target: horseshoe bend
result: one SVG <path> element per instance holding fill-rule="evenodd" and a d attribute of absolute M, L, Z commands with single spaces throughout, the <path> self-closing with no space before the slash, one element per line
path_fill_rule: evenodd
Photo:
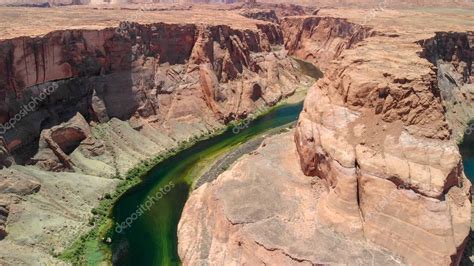
<path fill-rule="evenodd" d="M 328 1 L 88 1 L 0 0 L 0 265 L 473 265 L 472 181 L 474 177 L 474 3 L 469 1 L 374 1 L 366 0 Z"/>

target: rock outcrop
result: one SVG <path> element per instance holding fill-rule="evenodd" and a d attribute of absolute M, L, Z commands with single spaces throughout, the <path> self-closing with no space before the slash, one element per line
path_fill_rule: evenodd
<path fill-rule="evenodd" d="M 187 202 L 179 228 L 179 253 L 185 265 L 200 263 L 231 263 L 322 264 L 353 263 L 352 259 L 339 255 L 334 258 L 324 253 L 328 246 L 334 246 L 335 239 L 311 238 L 311 233 L 323 229 L 350 241 L 357 241 L 367 249 L 367 243 L 394 256 L 395 264 L 422 265 L 458 265 L 467 242 L 471 224 L 471 184 L 464 174 L 455 132 L 462 132 L 466 124 L 466 117 L 472 114 L 471 82 L 472 48 L 470 33 L 439 33 L 432 39 L 416 42 L 411 32 L 385 33 L 341 19 L 321 17 L 291 17 L 282 19 L 282 28 L 285 38 L 285 47 L 294 55 L 322 66 L 326 74 L 309 91 L 294 134 L 297 156 L 293 156 L 291 146 L 282 149 L 286 152 L 281 159 L 272 144 L 263 145 L 258 151 L 239 162 L 215 181 L 196 190 Z M 463 105 L 466 112 L 452 120 L 446 106 L 449 102 L 441 95 L 450 91 L 459 97 L 450 102 Z M 302 186 L 310 190 L 315 197 L 303 199 Z M 305 174 L 309 184 L 290 184 Z M 372 264 L 380 265 L 379 258 L 371 249 Z M 286 143 L 283 136 L 268 142 Z M 299 240 L 303 241 L 310 250 L 302 250 Z M 309 220 L 313 226 L 311 232 L 304 226 Z M 286 213 L 287 209 L 296 210 L 290 218 Z M 298 160 L 300 169 L 295 169 L 293 160 Z M 360 260 L 357 264 L 367 264 L 362 255 Z M 450 82 L 457 85 L 445 85 Z"/>
<path fill-rule="evenodd" d="M 81 143 L 83 141 L 87 139 L 91 139 L 91 131 L 87 122 L 82 115 L 79 113 L 67 122 L 42 131 L 39 142 L 39 151 L 32 160 L 36 164 L 44 169 L 52 171 L 64 170 L 68 169 L 73 170 L 73 163 L 69 157 L 68 154 L 72 153 Z"/>
<path fill-rule="evenodd" d="M 317 205 L 322 193 L 326 193 L 327 189 L 323 180 L 308 177 L 301 171 L 298 161 L 298 156 L 293 140 L 294 130 L 286 133 L 266 139 L 259 149 L 243 158 L 214 182 L 205 184 L 193 192 L 184 209 L 178 228 L 179 254 L 184 265 L 259 265 L 263 264 L 278 265 L 331 265 L 352 263 L 356 265 L 398 265 L 400 258 L 381 248 L 366 242 L 351 240 L 321 225 L 319 221 Z"/>
<path fill-rule="evenodd" d="M 78 112 L 87 120 L 104 123 L 113 118 L 124 120 L 134 120 L 136 125 L 145 124 L 168 127 L 172 131 L 179 130 L 177 123 L 188 121 L 197 121 L 209 128 L 215 128 L 237 117 L 245 117 L 258 107 L 272 105 L 281 99 L 294 93 L 297 84 L 304 80 L 297 70 L 297 64 L 286 55 L 285 51 L 271 52 L 271 45 L 281 45 L 283 41 L 281 32 L 277 26 L 272 24 L 259 24 L 256 29 L 233 29 L 227 26 L 207 26 L 162 24 L 144 25 L 124 23 L 117 29 L 56 31 L 39 38 L 23 37 L 0 42 L 0 69 L 5 75 L 0 76 L 0 100 L 6 104 L 0 108 L 1 123 L 9 123 L 9 128 L 4 135 L 9 151 L 20 163 L 29 159 L 18 157 L 34 146 L 42 131 L 68 121 Z M 44 133 L 42 139 L 48 141 L 48 133 Z"/>
<path fill-rule="evenodd" d="M 9 210 L 7 205 L 3 203 L 0 206 L 0 239 L 2 239 L 7 235 L 5 227 L 7 218 L 9 213 Z"/>
<path fill-rule="evenodd" d="M 329 192 L 321 198 L 317 205 L 319 220 L 345 235 L 368 240 L 382 246 L 407 259 L 407 263 L 419 265 L 445 265 L 458 263 L 469 233 L 471 221 L 470 182 L 464 175 L 460 155 L 446 118 L 442 99 L 439 93 L 437 76 L 430 64 L 416 56 L 416 46 L 410 49 L 405 48 L 405 53 L 412 54 L 399 61 L 392 57 L 379 56 L 373 49 L 370 57 L 361 49 L 355 49 L 353 53 L 348 53 L 328 70 L 324 79 L 320 80 L 310 91 L 305 102 L 304 110 L 301 114 L 295 136 L 302 169 L 306 175 L 319 177 L 327 181 Z M 362 58 L 370 58 L 369 62 L 363 63 Z M 397 67 L 391 67 L 396 61 Z"/>
<path fill-rule="evenodd" d="M 14 171 L 9 171 L 8 173 L 2 172 L 0 174 L 0 240 L 4 238 L 7 234 L 6 227 L 8 217 L 10 213 L 10 205 L 18 202 L 18 198 L 24 196 L 30 195 L 36 193 L 40 190 L 41 186 L 39 182 L 32 176 L 25 174 L 19 174 Z"/>
<path fill-rule="evenodd" d="M 282 33 L 278 26 L 271 23 L 260 22 L 248 28 L 234 28 L 223 25 L 157 23 L 146 25 L 134 23 L 122 23 L 119 27 L 96 30 L 67 30 L 55 31 L 40 37 L 22 37 L 0 41 L 0 132 L 3 138 L 0 146 L 0 173 L 16 178 L 25 174 L 31 179 L 17 179 L 17 187 L 31 186 L 28 180 L 38 180 L 42 190 L 33 189 L 31 199 L 21 200 L 24 196 L 10 192 L 10 185 L 0 180 L 0 239 L 0 262 L 29 264 L 39 262 L 56 263 L 51 256 L 51 248 L 57 254 L 74 241 L 77 235 L 86 232 L 91 210 L 105 192 L 112 191 L 119 180 L 111 177 L 124 177 L 128 170 L 145 160 L 165 154 L 180 147 L 181 143 L 214 133 L 234 119 L 244 118 L 256 110 L 274 105 L 297 91 L 308 87 L 313 81 L 301 72 L 299 64 L 282 49 L 272 49 L 283 45 Z M 67 233 L 56 235 L 57 226 L 68 228 Z M 30 255 L 19 254 L 16 250 L 28 250 Z"/>
<path fill-rule="evenodd" d="M 281 24 L 285 42 L 285 47 L 291 55 L 310 62 L 324 69 L 330 61 L 340 56 L 343 51 L 351 48 L 357 45 L 357 43 L 374 34 L 370 28 L 349 22 L 345 19 L 326 17 L 303 16 L 299 17 L 287 17 L 282 19 Z"/>
<path fill-rule="evenodd" d="M 438 32 L 435 37 L 418 42 L 424 48 L 420 56 L 428 59 L 433 65 L 434 70 L 437 75 L 439 93 L 443 101 L 444 108 L 446 109 L 446 117 L 452 128 L 454 138 L 461 139 L 468 122 L 474 117 L 474 74 L 473 70 L 474 54 L 474 32 L 459 33 L 453 32 Z"/>

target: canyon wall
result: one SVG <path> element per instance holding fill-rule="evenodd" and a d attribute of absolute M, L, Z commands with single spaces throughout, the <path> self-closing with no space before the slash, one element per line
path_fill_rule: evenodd
<path fill-rule="evenodd" d="M 453 131 L 452 136 L 457 139 L 462 139 L 464 135 L 467 124 L 474 116 L 474 74 L 473 70 L 474 52 L 474 32 L 465 33 L 443 32 L 438 32 L 435 37 L 418 42 L 424 49 L 419 55 L 429 60 L 437 74 L 438 83 L 437 85 L 446 113 L 446 117 Z"/>
<path fill-rule="evenodd" d="M 431 31 L 426 36 L 436 36 L 426 40 L 413 39 L 418 33 L 398 31 L 386 33 L 340 19 L 320 17 L 290 17 L 281 19 L 285 46 L 291 54 L 321 66 L 326 74 L 309 90 L 295 130 L 266 140 L 259 149 L 244 157 L 215 181 L 199 188 L 193 192 L 185 207 L 178 230 L 180 256 L 185 266 L 200 263 L 220 264 L 239 263 L 307 264 L 410 265 L 458 265 L 467 242 L 471 224 L 471 183 L 465 176 L 457 142 L 467 123 L 467 117 L 472 115 L 472 33 L 435 33 Z"/>
<path fill-rule="evenodd" d="M 194 191 L 187 202 L 178 227 L 179 253 L 184 265 L 209 264 L 234 264 L 320 265 L 345 264 L 356 261 L 361 265 L 373 263 L 387 265 L 396 265 L 400 259 L 395 254 L 364 242 L 341 237 L 340 233 L 324 227 L 326 224 L 321 221 L 317 207 L 327 190 L 325 181 L 316 177 L 309 177 L 301 170 L 298 154 L 291 131 L 280 136 L 272 137 L 264 142 L 260 148 L 246 156 L 213 182 L 206 184 Z M 372 34 L 370 29 L 354 24 L 342 19 L 319 17 L 291 17 L 280 20 L 286 47 L 291 54 L 318 64 L 325 69 L 330 69 L 333 60 L 339 58 L 344 50 L 353 48 Z M 305 108 L 328 108 L 305 99 Z M 344 152 L 339 143 L 333 142 L 331 148 L 334 151 Z M 330 121 L 344 123 L 344 115 L 332 117 Z M 351 216 L 340 220 L 341 224 L 352 224 Z M 312 143 L 304 142 L 301 146 L 311 149 Z M 310 99 L 321 99 L 310 94 Z"/>
<path fill-rule="evenodd" d="M 273 105 L 282 98 L 293 93 L 295 89 L 284 86 L 298 81 L 294 63 L 283 53 L 272 53 L 270 45 L 282 44 L 281 32 L 272 24 L 259 25 L 260 30 L 235 30 L 225 26 L 208 26 L 158 24 L 154 25 L 122 24 L 119 35 L 114 28 L 97 31 L 58 31 L 39 38 L 24 37 L 0 42 L 1 79 L 0 99 L 3 103 L 0 108 L 0 122 L 5 126 L 3 135 L 7 148 L 19 163 L 23 163 L 34 150 L 42 130 L 66 122 L 79 112 L 89 122 L 104 123 L 113 118 L 124 120 L 134 119 L 136 128 L 145 123 L 161 125 L 165 122 L 172 124 L 177 120 L 198 120 L 212 128 L 248 114 L 261 105 Z M 26 111 L 25 115 L 20 115 L 28 104 L 36 108 L 36 112 Z"/>
<path fill-rule="evenodd" d="M 133 23 L 122 23 L 119 27 L 99 30 L 65 30 L 52 32 L 40 37 L 22 37 L 0 41 L 0 120 L 2 137 L 0 144 L 0 229 L 0 257 L 11 263 L 20 261 L 29 264 L 37 258 L 49 257 L 50 249 L 60 252 L 88 228 L 86 224 L 91 215 L 90 211 L 104 192 L 113 190 L 117 182 L 113 177 L 124 176 L 128 170 L 147 159 L 162 155 L 177 149 L 183 142 L 195 140 L 223 129 L 232 120 L 246 117 L 254 111 L 274 105 L 297 91 L 307 89 L 312 79 L 302 74 L 299 64 L 282 49 L 272 49 L 283 45 L 282 32 L 275 24 L 263 23 L 251 28 L 233 28 L 221 25 L 171 24 L 159 23 L 144 25 Z M 67 234 L 54 234 L 58 223 L 69 230 Z M 32 256 L 23 256 L 14 250 L 28 249 Z M 37 231 L 39 223 L 43 228 Z"/>
<path fill-rule="evenodd" d="M 325 17 L 303 16 L 301 17 L 286 17 L 282 19 L 281 26 L 283 33 L 285 48 L 294 56 L 312 63 L 324 70 L 330 61 L 340 56 L 343 51 L 354 47 L 362 40 L 374 34 L 370 27 L 363 26 L 349 22 L 345 19 L 339 18 Z"/>
<path fill-rule="evenodd" d="M 470 183 L 464 174 L 462 163 L 453 133 L 453 127 L 458 128 L 457 133 L 465 128 L 467 114 L 461 114 L 461 120 L 448 120 L 451 111 L 447 111 L 441 94 L 449 92 L 464 97 L 456 100 L 472 114 L 472 96 L 467 92 L 471 86 L 472 47 L 470 34 L 438 33 L 434 39 L 425 42 L 423 47 L 412 44 L 404 50 L 399 59 L 378 48 L 371 46 L 372 50 L 356 49 L 357 53 L 347 53 L 335 64 L 329 67 L 324 79 L 317 82 L 308 95 L 296 129 L 295 139 L 303 172 L 310 176 L 317 176 L 327 181 L 328 191 L 317 204 L 319 220 L 350 237 L 365 239 L 382 246 L 407 259 L 408 263 L 418 265 L 445 265 L 458 263 L 469 235 L 471 220 Z M 423 49 L 423 55 L 438 65 L 437 69 L 429 62 L 418 57 L 415 53 Z M 446 86 L 447 81 L 457 80 L 459 86 Z M 376 37 L 374 42 L 390 42 L 385 37 Z M 450 75 L 456 75 L 453 80 Z"/>

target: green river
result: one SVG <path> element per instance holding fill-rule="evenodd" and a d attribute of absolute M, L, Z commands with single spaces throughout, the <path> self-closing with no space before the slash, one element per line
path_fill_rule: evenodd
<path fill-rule="evenodd" d="M 210 163 L 215 161 L 217 157 L 235 148 L 254 137 L 274 128 L 296 121 L 302 108 L 302 103 L 296 104 L 279 106 L 267 114 L 249 123 L 248 127 L 235 134 L 231 128 L 221 135 L 212 138 L 198 143 L 192 147 L 181 152 L 157 165 L 144 179 L 141 184 L 131 189 L 120 198 L 113 209 L 113 217 L 115 222 L 121 223 L 134 214 L 137 214 L 131 226 L 121 229 L 115 230 L 113 237 L 112 252 L 114 265 L 180 265 L 177 249 L 177 226 L 185 203 L 187 199 L 194 181 Z M 461 150 L 463 154 L 466 174 L 472 179 L 474 175 L 474 168 L 473 145 L 461 145 Z M 155 200 L 150 199 L 154 196 Z"/>
<path fill-rule="evenodd" d="M 189 148 L 180 152 L 158 164 L 145 176 L 140 184 L 130 189 L 118 199 L 112 210 L 112 215 L 115 225 L 112 237 L 112 261 L 114 265 L 181 265 L 177 251 L 177 227 L 184 206 L 195 181 L 201 175 L 221 156 L 233 150 L 242 144 L 268 131 L 296 121 L 302 109 L 302 103 L 295 104 L 285 104 L 274 108 L 266 114 L 250 122 L 245 123 L 245 127 L 237 131 L 230 128 L 222 134 L 200 142 Z M 474 178 L 474 151 L 472 143 L 460 145 L 463 155 L 466 173 L 470 178 Z M 321 77 L 321 72 L 308 63 L 301 61 L 302 71 L 316 78 Z M 117 228 L 118 223 L 126 226 Z"/>
<path fill-rule="evenodd" d="M 254 137 L 274 128 L 296 121 L 302 109 L 302 103 L 281 105 L 275 108 L 265 115 L 250 122 L 236 134 L 236 130 L 229 129 L 220 135 L 198 143 L 192 147 L 181 152 L 155 166 L 151 172 L 145 177 L 142 183 L 126 192 L 117 202 L 112 210 L 114 222 L 121 224 L 127 220 L 130 227 L 125 222 L 125 228 L 119 227 L 114 230 L 112 249 L 114 265 L 179 265 L 180 261 L 177 252 L 177 226 L 185 203 L 188 197 L 192 185 L 199 174 L 221 155 L 235 148 Z"/>

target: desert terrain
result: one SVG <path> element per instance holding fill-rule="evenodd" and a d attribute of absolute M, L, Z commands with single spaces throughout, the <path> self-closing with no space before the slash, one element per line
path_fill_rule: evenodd
<path fill-rule="evenodd" d="M 263 140 L 259 148 L 240 158 L 221 174 L 199 185 L 189 196 L 177 228 L 178 254 L 183 265 L 302 264 L 413 265 L 455 265 L 472 263 L 472 210 L 471 183 L 465 174 L 458 144 L 469 135 L 466 130 L 474 116 L 474 91 L 472 67 L 474 56 L 474 5 L 468 1 L 439 1 L 433 4 L 426 1 L 319 1 L 303 1 L 297 5 L 260 3 L 200 4 L 186 2 L 177 4 L 145 3 L 112 5 L 96 3 L 38 8 L 22 6 L 0 6 L 0 121 L 4 129 L 0 148 L 0 265 L 81 264 L 85 261 L 63 255 L 80 237 L 101 226 L 115 200 L 136 182 L 144 172 L 162 159 L 201 140 L 217 135 L 238 120 L 274 106 L 301 92 L 307 92 L 303 109 L 294 128 Z M 324 78 L 316 81 L 304 74 L 297 59 L 310 63 L 323 70 Z M 31 112 L 25 109 L 34 99 L 46 95 Z M 108 244 L 114 240 L 101 237 L 94 239 Z M 98 206 L 106 206 L 104 213 L 97 213 Z"/>

